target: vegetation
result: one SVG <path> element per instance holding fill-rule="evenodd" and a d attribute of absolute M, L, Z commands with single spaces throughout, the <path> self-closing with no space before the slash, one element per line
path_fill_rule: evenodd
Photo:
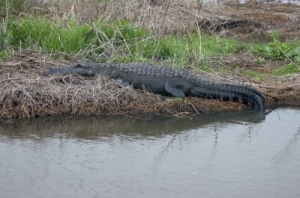
<path fill-rule="evenodd" d="M 266 45 L 267 44 L 261 44 L 255 45 L 253 49 L 253 53 L 255 53 L 259 54 L 264 58 L 268 58 L 282 60 L 288 59 L 293 60 L 300 62 L 300 41 L 290 43 L 286 42 L 280 42 L 279 40 L 279 36 L 280 36 L 278 31 L 275 31 L 270 35 L 272 42 Z"/>
<path fill-rule="evenodd" d="M 168 65 L 180 67 L 193 66 L 206 71 L 211 71 L 215 70 L 208 65 L 209 59 L 217 55 L 234 54 L 239 46 L 246 46 L 246 50 L 252 49 L 252 53 L 260 55 L 255 61 L 260 64 L 265 64 L 266 59 L 289 60 L 295 68 L 292 70 L 287 68 L 285 71 L 295 72 L 299 68 L 300 56 L 300 41 L 290 43 L 278 41 L 280 36 L 279 31 L 275 31 L 270 35 L 272 42 L 268 44 L 261 43 L 256 44 L 231 38 L 226 38 L 215 35 L 204 34 L 199 28 L 193 33 L 188 33 L 184 35 L 180 36 L 169 34 L 158 34 L 136 24 L 123 19 L 112 21 L 108 21 L 102 18 L 95 20 L 90 23 L 81 23 L 76 16 L 66 17 L 66 15 L 59 17 L 56 15 L 51 16 L 40 14 L 33 12 L 32 6 L 37 4 L 42 5 L 42 1 L 36 0 L 30 0 L 22 1 L 18 0 L 6 1 L 0 1 L 0 11 L 5 12 L 7 15 L 0 25 L 0 59 L 6 60 L 14 50 L 38 50 L 46 52 L 59 52 L 68 54 L 78 59 L 87 59 L 102 62 L 108 61 L 127 62 L 138 62 L 142 61 L 161 62 Z M 14 12 L 20 12 L 26 10 L 32 10 L 23 17 L 15 17 Z M 276 74 L 282 70 L 277 70 Z"/>
<path fill-rule="evenodd" d="M 270 34 L 270 35 L 272 42 L 268 44 L 261 44 L 255 45 L 252 51 L 253 53 L 261 55 L 260 56 L 257 60 L 258 63 L 265 63 L 265 59 L 286 60 L 290 61 L 289 62 L 288 64 L 283 66 L 284 67 L 277 68 L 272 72 L 275 76 L 296 73 L 300 71 L 299 67 L 300 65 L 300 41 L 292 42 L 280 42 L 279 39 L 280 35 L 278 31 L 277 30 Z"/>
<path fill-rule="evenodd" d="M 10 20 L 6 21 L 6 39 L 3 43 L 7 46 L 21 50 L 35 49 L 39 49 L 50 52 L 62 52 L 67 53 L 97 61 L 117 61 L 122 62 L 127 61 L 163 61 L 172 63 L 176 62 L 176 65 L 184 66 L 186 64 L 195 64 L 205 57 L 208 58 L 218 54 L 226 54 L 235 52 L 237 42 L 235 39 L 223 38 L 204 35 L 199 31 L 195 33 L 179 37 L 179 36 L 166 35 L 161 37 L 152 34 L 146 30 L 124 20 L 121 20 L 110 23 L 103 20 L 96 21 L 91 24 L 79 24 L 75 18 L 72 18 L 66 22 L 55 19 L 47 19 L 44 17 L 37 17 L 28 16 L 18 20 Z M 4 59 L 8 54 L 7 49 L 5 56 L 2 49 L 1 58 Z"/>
<path fill-rule="evenodd" d="M 64 114 L 72 115 L 135 114 L 155 114 L 159 113 L 185 117 L 188 113 L 197 114 L 244 108 L 245 106 L 228 101 L 224 106 L 224 101 L 208 100 L 197 98 L 174 99 L 162 101 L 154 94 L 135 90 L 131 87 L 125 87 L 117 81 L 108 81 L 99 77 L 87 80 L 80 76 L 72 75 L 60 76 L 44 75 L 45 69 L 50 66 L 67 65 L 80 60 L 88 60 L 100 62 L 150 62 L 195 70 L 210 78 L 221 80 L 241 81 L 250 84 L 266 94 L 266 100 L 269 105 L 277 99 L 285 105 L 300 105 L 298 73 L 289 77 L 284 76 L 299 72 L 299 39 L 300 31 L 298 18 L 299 10 L 293 6 L 280 5 L 271 9 L 280 9 L 280 12 L 268 13 L 269 7 L 265 4 L 258 5 L 258 12 L 253 8 L 241 9 L 235 6 L 206 6 L 197 1 L 130 0 L 126 1 L 112 0 L 58 0 L 45 3 L 41 0 L 0 0 L 0 86 L 1 90 L 0 101 L 0 118 L 18 118 Z M 262 21 L 267 23 L 269 19 L 272 25 L 275 20 L 278 30 L 269 35 L 268 25 L 260 25 L 255 21 Z M 288 15 L 294 15 L 293 20 L 289 20 Z M 228 21 L 223 21 L 223 16 L 229 17 Z M 266 14 L 260 10 L 266 8 Z M 282 12 L 284 17 L 276 15 Z"/>

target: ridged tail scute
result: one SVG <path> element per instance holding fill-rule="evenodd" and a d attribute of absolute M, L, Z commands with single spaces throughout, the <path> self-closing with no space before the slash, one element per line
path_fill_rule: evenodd
<path fill-rule="evenodd" d="M 222 100 L 229 100 L 236 101 L 253 106 L 254 108 L 259 109 L 264 111 L 265 109 L 265 98 L 263 94 L 259 91 L 245 84 L 238 84 L 223 83 L 219 84 L 214 84 L 213 88 L 212 88 L 211 92 L 215 92 L 215 94 L 211 93 L 212 94 L 217 98 L 219 98 Z"/>
<path fill-rule="evenodd" d="M 256 110 L 257 109 L 264 111 L 265 109 L 265 98 L 263 94 L 259 91 L 245 84 L 232 83 L 228 83 L 209 81 L 201 81 L 199 86 L 192 91 L 192 95 L 198 96 L 199 97 L 214 98 L 219 99 L 223 101 L 235 101 L 253 106 Z"/>

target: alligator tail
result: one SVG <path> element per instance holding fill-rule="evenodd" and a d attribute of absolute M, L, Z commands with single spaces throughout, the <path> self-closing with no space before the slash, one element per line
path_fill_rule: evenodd
<path fill-rule="evenodd" d="M 250 105 L 257 109 L 264 111 L 265 109 L 265 98 L 263 94 L 259 91 L 245 84 L 225 83 L 207 81 L 205 82 L 202 81 L 202 86 L 196 88 L 196 92 L 198 96 L 203 97 L 214 98 L 219 99 L 225 101 L 235 101 Z"/>
<path fill-rule="evenodd" d="M 265 98 L 263 94 L 259 91 L 253 88 L 248 85 L 242 84 L 233 84 L 227 83 L 225 84 L 219 84 L 217 87 L 217 98 L 219 98 L 225 100 L 229 100 L 236 101 L 250 105 L 257 109 L 264 111 L 265 109 Z"/>

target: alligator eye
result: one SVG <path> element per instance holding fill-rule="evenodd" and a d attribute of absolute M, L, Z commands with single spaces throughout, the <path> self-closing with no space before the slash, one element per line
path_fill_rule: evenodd
<path fill-rule="evenodd" d="M 92 68 L 88 65 L 84 64 L 84 66 L 82 63 L 78 63 L 74 65 L 74 68 L 86 68 L 84 69 Z"/>
<path fill-rule="evenodd" d="M 91 70 L 89 70 L 88 73 L 90 76 L 93 76 L 93 71 Z"/>
<path fill-rule="evenodd" d="M 77 64 L 73 67 L 76 68 L 82 68 L 84 67 L 80 64 Z"/>

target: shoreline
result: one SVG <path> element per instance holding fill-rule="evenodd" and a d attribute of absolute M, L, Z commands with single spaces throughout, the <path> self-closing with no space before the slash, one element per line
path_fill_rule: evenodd
<path fill-rule="evenodd" d="M 57 65 L 70 65 L 64 60 L 60 61 L 55 59 L 43 57 L 37 54 L 28 54 L 16 56 L 15 61 L 7 62 L 3 66 L 0 71 L 1 99 L 2 104 L 0 116 L 1 119 L 41 117 L 55 115 L 138 115 L 144 116 L 147 115 L 158 115 L 175 116 L 179 117 L 228 111 L 236 111 L 251 108 L 241 103 L 228 101 L 224 102 L 219 100 L 189 97 L 185 98 L 184 100 L 175 98 L 167 101 L 161 101 L 158 95 L 140 90 L 136 90 L 131 87 L 124 87 L 119 81 L 113 80 L 109 80 L 99 77 L 92 79 L 85 79 L 80 76 L 74 75 L 56 75 L 50 76 L 44 74 L 44 70 L 49 67 Z M 278 104 L 278 107 L 288 106 L 289 107 L 300 107 L 300 73 L 287 76 L 283 76 L 277 79 L 272 78 L 266 79 L 259 84 L 253 84 L 251 85 L 263 92 L 266 98 L 266 108 L 271 107 Z M 229 75 L 225 77 L 214 74 L 214 78 L 248 83 L 244 76 Z"/>
<path fill-rule="evenodd" d="M 244 4 L 238 4 L 232 0 L 225 1 L 219 5 L 207 3 L 176 1 L 157 1 L 158 5 L 153 5 L 147 1 L 117 2 L 105 2 L 97 3 L 91 0 L 87 3 L 73 3 L 50 4 L 45 7 L 33 7 L 23 14 L 2 17 L 0 32 L 4 39 L 0 40 L 0 119 L 41 117 L 55 115 L 157 115 L 183 116 L 240 110 L 250 108 L 240 103 L 189 97 L 183 100 L 177 98 L 162 102 L 157 95 L 130 87 L 124 87 L 119 81 L 108 81 L 103 78 L 85 79 L 78 75 L 47 76 L 43 73 L 47 67 L 66 66 L 82 60 L 132 62 L 144 61 L 181 67 L 203 76 L 217 80 L 228 81 L 235 81 L 249 84 L 263 93 L 266 98 L 266 107 L 283 106 L 300 107 L 300 82 L 298 45 L 300 37 L 300 14 L 298 5 L 278 4 L 261 4 L 255 1 L 248 1 Z M 75 42 L 68 40 L 72 33 L 77 35 Z M 44 19 L 35 23 L 36 27 L 31 24 L 35 17 Z M 65 36 L 66 43 L 61 42 L 61 36 Z M 56 24 L 54 31 L 46 32 Z M 288 56 L 290 49 L 294 50 L 294 54 Z M 58 47 L 53 49 L 47 44 L 58 44 L 51 47 Z M 42 26 L 46 20 L 48 26 Z M 10 34 L 8 34 L 8 28 L 12 28 Z M 107 23 L 100 23 L 103 18 Z M 38 37 L 31 37 L 35 32 Z M 44 34 L 39 35 L 41 28 Z M 92 38 L 89 43 L 84 41 Z M 106 37 L 111 32 L 111 38 Z M 22 24 L 24 29 L 19 31 Z M 213 45 L 218 47 L 209 49 Z M 258 47 L 256 51 L 251 48 Z M 263 46 L 254 45 L 258 43 Z"/>

